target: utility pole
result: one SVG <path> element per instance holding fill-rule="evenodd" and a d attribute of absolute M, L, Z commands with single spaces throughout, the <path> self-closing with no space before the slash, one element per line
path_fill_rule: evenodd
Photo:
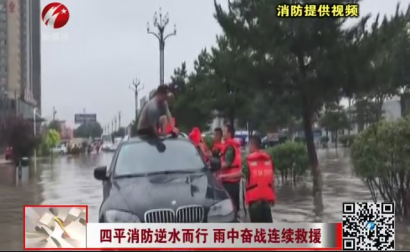
<path fill-rule="evenodd" d="M 173 32 L 166 35 L 163 33 L 165 33 L 165 29 L 169 22 L 169 14 L 167 13 L 163 16 L 161 8 L 159 9 L 159 13 L 158 15 L 156 11 L 154 14 L 153 21 L 153 25 L 157 30 L 156 32 L 152 32 L 150 29 L 150 25 L 148 21 L 147 26 L 147 33 L 152 35 L 156 37 L 158 39 L 159 43 L 160 57 L 159 56 L 160 70 L 160 84 L 163 85 L 164 83 L 164 55 L 165 43 L 166 39 L 172 36 L 176 36 L 176 25 L 174 25 L 174 30 Z"/>
<path fill-rule="evenodd" d="M 112 121 L 111 128 L 111 134 L 115 133 L 114 132 L 114 121 Z"/>
<path fill-rule="evenodd" d="M 134 79 L 130 85 L 129 88 L 134 91 L 135 107 L 135 120 L 137 120 L 138 116 L 138 97 L 139 93 L 143 88 L 144 90 L 144 85 L 142 84 L 141 83 L 139 79 Z"/>
<path fill-rule="evenodd" d="M 121 126 L 121 111 L 118 111 L 118 127 L 120 130 Z"/>
<path fill-rule="evenodd" d="M 52 119 L 54 123 L 56 115 L 57 112 L 54 106 L 53 105 L 53 110 L 52 114 L 53 114 L 52 118 L 54 119 Z"/>
<path fill-rule="evenodd" d="M 86 118 L 83 123 L 85 128 L 86 134 L 88 137 L 89 139 L 90 137 L 90 132 L 88 126 L 88 122 Z M 86 114 L 86 110 L 87 109 L 83 108 L 83 114 Z"/>
<path fill-rule="evenodd" d="M 114 131 L 117 131 L 118 130 L 117 125 L 117 117 L 114 117 L 113 121 L 114 119 Z"/>

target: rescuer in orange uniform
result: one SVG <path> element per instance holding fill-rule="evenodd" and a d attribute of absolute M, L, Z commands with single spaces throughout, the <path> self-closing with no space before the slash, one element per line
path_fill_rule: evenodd
<path fill-rule="evenodd" d="M 233 138 L 235 134 L 235 128 L 231 125 L 226 125 L 224 128 L 224 138 L 225 142 L 222 146 L 221 155 L 221 162 L 222 164 L 220 172 L 219 178 L 222 182 L 226 190 L 229 194 L 238 213 L 240 209 L 240 186 L 242 162 L 241 156 L 240 143 Z"/>
<path fill-rule="evenodd" d="M 251 136 L 249 143 L 249 154 L 246 160 L 243 164 L 242 173 L 246 180 L 245 197 L 245 201 L 249 208 L 249 213 L 251 222 L 268 223 L 272 222 L 271 206 L 275 203 L 274 180 L 274 168 L 272 160 L 268 154 L 261 150 L 261 138 L 258 136 Z"/>
<path fill-rule="evenodd" d="M 208 162 L 211 156 L 211 152 L 209 151 L 207 146 L 205 142 L 204 142 L 202 138 L 201 133 L 198 127 L 196 127 L 192 129 L 193 130 L 189 133 L 189 137 L 190 139 L 193 143 L 199 150 L 200 151 L 203 158 L 206 162 Z"/>

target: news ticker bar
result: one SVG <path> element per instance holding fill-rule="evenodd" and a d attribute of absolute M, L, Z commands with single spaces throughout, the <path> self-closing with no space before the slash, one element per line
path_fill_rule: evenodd
<path fill-rule="evenodd" d="M 394 222 L 395 224 L 394 203 L 354 202 L 352 203 L 343 203 L 343 223 L 194 223 L 190 224 L 170 223 L 88 223 L 88 206 L 78 205 L 24 206 L 24 249 L 29 250 L 81 249 L 92 250 L 124 250 L 137 249 L 176 250 L 180 249 L 241 250 L 259 249 L 268 250 L 295 250 L 299 249 L 308 250 L 369 250 L 394 250 L 395 237 Z"/>
<path fill-rule="evenodd" d="M 87 248 L 131 248 L 135 247 L 154 248 L 261 248 L 276 248 L 325 249 L 341 249 L 342 245 L 342 223 L 245 223 L 210 223 L 174 224 L 170 223 L 162 224 L 137 224 L 133 223 L 129 224 L 109 224 L 89 223 L 87 226 Z"/>

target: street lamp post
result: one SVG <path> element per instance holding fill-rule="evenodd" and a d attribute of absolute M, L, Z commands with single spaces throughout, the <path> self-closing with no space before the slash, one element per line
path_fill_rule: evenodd
<path fill-rule="evenodd" d="M 135 120 L 137 120 L 138 116 L 138 97 L 139 93 L 144 87 L 144 85 L 141 85 L 141 83 L 139 79 L 134 79 L 130 85 L 129 88 L 134 91 L 135 107 Z"/>
<path fill-rule="evenodd" d="M 166 39 L 172 36 L 176 36 L 176 25 L 174 25 L 174 31 L 171 33 L 165 35 L 165 29 L 169 22 L 169 14 L 167 13 L 163 16 L 161 8 L 159 10 L 159 15 L 156 11 L 154 14 L 153 21 L 153 26 L 157 29 L 156 33 L 151 31 L 149 21 L 147 24 L 147 34 L 151 34 L 157 38 L 159 42 L 160 57 L 159 62 L 160 60 L 160 84 L 164 84 L 164 53 L 165 43 Z"/>
<path fill-rule="evenodd" d="M 37 133 L 36 130 L 37 132 L 36 127 L 36 114 L 37 108 L 33 108 L 33 134 L 35 137 Z"/>
<path fill-rule="evenodd" d="M 53 107 L 53 113 L 52 117 L 54 119 L 52 119 L 54 123 L 56 116 L 57 112 L 54 106 Z"/>
<path fill-rule="evenodd" d="M 33 108 L 33 134 L 35 138 L 37 134 L 36 119 L 36 114 L 37 108 Z M 36 165 L 36 149 L 34 149 L 34 162 Z"/>

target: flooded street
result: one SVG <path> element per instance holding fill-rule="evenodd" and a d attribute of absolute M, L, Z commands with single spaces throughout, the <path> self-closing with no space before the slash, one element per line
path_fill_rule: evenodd
<path fill-rule="evenodd" d="M 95 180 L 93 176 L 93 168 L 102 165 L 109 165 L 111 158 L 111 154 L 100 154 L 74 158 L 68 157 L 56 158 L 52 164 L 47 160 L 39 160 L 36 166 L 22 171 L 20 181 L 15 168 L 4 165 L 0 165 L 0 245 L 3 250 L 21 250 L 23 246 L 23 205 L 34 204 L 84 204 L 89 205 L 89 222 L 96 222 L 99 206 L 102 200 L 102 191 L 101 182 Z M 285 186 L 277 187 L 278 200 L 273 210 L 273 217 L 276 222 L 334 222 L 341 221 L 342 202 L 367 201 L 371 199 L 368 190 L 361 181 L 353 176 L 349 163 L 348 153 L 342 149 L 338 151 L 334 150 L 319 150 L 318 155 L 321 163 L 323 176 L 323 191 L 324 213 L 319 216 L 315 216 L 311 193 L 311 185 L 309 181 L 295 189 Z M 396 249 L 410 248 L 410 234 L 405 225 L 396 227 L 396 239 L 398 243 Z"/>

